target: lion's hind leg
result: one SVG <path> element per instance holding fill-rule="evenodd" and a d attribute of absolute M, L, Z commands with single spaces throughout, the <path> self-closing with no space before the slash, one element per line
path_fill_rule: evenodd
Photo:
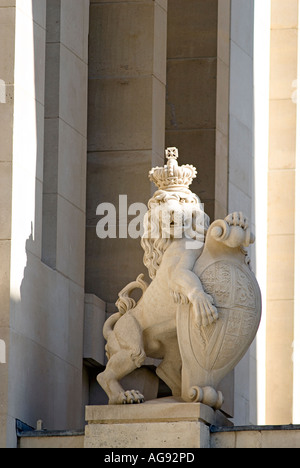
<path fill-rule="evenodd" d="M 128 375 L 138 368 L 141 367 L 146 358 L 143 343 L 141 327 L 135 317 L 129 311 L 117 322 L 114 328 L 108 336 L 107 348 L 108 361 L 107 366 L 105 371 L 98 375 L 97 381 L 107 394 L 109 398 L 109 404 L 113 405 L 115 404 L 142 403 L 144 399 L 143 395 L 138 390 L 125 391 L 119 382 L 124 377 Z"/>
<path fill-rule="evenodd" d="M 157 376 L 166 383 L 171 390 L 173 396 L 181 396 L 181 376 L 182 362 L 178 344 L 175 318 L 172 318 L 164 322 L 155 324 L 144 331 L 144 340 L 146 348 L 147 356 L 155 358 L 162 359 L 162 361 L 156 370 Z"/>
<path fill-rule="evenodd" d="M 170 355 L 171 353 L 167 353 L 164 358 L 161 364 L 157 367 L 156 372 L 159 378 L 160 378 L 168 385 L 171 390 L 174 397 L 181 396 L 181 375 L 182 363 L 180 354 L 175 345 L 172 349 L 172 356 Z"/>
<path fill-rule="evenodd" d="M 143 396 L 138 390 L 125 391 L 119 382 L 122 378 L 134 371 L 137 367 L 131 357 L 131 353 L 128 351 L 121 350 L 113 356 L 112 356 L 107 365 L 106 370 L 98 375 L 97 380 L 99 384 L 107 394 L 109 398 L 109 404 L 112 405 L 139 403 L 141 403 L 145 400 Z"/>

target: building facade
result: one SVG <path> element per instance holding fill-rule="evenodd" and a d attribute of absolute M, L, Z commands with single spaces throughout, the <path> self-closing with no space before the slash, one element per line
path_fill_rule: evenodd
<path fill-rule="evenodd" d="M 16 419 L 33 427 L 41 419 L 47 429 L 84 429 L 84 406 L 107 402 L 94 377 L 105 365 L 104 341 L 101 330 L 106 317 L 114 311 L 118 292 L 141 273 L 146 273 L 139 239 L 130 238 L 128 227 L 133 215 L 129 208 L 136 203 L 146 204 L 153 191 L 147 172 L 154 166 L 164 164 L 164 147 L 178 146 L 180 162 L 197 166 L 199 176 L 191 188 L 200 198 L 211 220 L 224 217 L 230 212 L 243 211 L 249 218 L 258 241 L 251 250 L 252 266 L 256 272 L 263 294 L 263 319 L 257 339 L 246 356 L 222 385 L 226 400 L 224 410 L 236 425 L 300 423 L 298 398 L 300 382 L 299 290 L 299 220 L 299 167 L 297 103 L 298 49 L 298 0 L 0 0 L 0 380 L 0 447 L 16 447 Z M 136 378 L 149 398 L 155 391 L 162 395 L 169 391 L 155 378 L 154 363 L 149 362 Z M 99 238 L 97 227 L 105 212 L 103 203 L 115 207 L 114 236 Z"/>

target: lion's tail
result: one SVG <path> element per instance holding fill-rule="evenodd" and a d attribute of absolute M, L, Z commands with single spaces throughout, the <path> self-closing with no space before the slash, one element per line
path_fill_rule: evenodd
<path fill-rule="evenodd" d="M 105 339 L 108 340 L 109 335 L 110 335 L 113 330 L 115 325 L 117 322 L 122 316 L 122 314 L 121 313 L 118 313 L 114 314 L 106 320 L 106 321 L 103 328 L 103 334 Z"/>
<path fill-rule="evenodd" d="M 141 289 L 143 294 L 144 294 L 147 288 L 148 288 L 148 284 L 144 280 L 144 275 L 142 274 L 138 276 L 136 281 L 129 284 L 119 293 L 119 298 L 116 304 L 119 311 L 118 313 L 114 314 L 105 322 L 103 330 L 103 334 L 105 339 L 107 340 L 109 335 L 113 331 L 114 327 L 119 319 L 127 312 L 134 309 L 137 304 L 135 300 L 130 296 L 132 292 L 136 289 Z"/>
<path fill-rule="evenodd" d="M 119 298 L 116 304 L 120 314 L 124 315 L 127 312 L 135 308 L 137 304 L 135 300 L 130 296 L 133 291 L 141 288 L 143 295 L 148 287 L 148 284 L 144 280 L 144 275 L 142 274 L 138 276 L 137 280 L 127 285 L 119 294 Z"/>

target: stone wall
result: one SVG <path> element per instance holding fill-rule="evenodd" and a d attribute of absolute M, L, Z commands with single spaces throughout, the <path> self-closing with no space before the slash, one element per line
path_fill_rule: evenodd
<path fill-rule="evenodd" d="M 11 239 L 11 216 L 12 194 L 12 165 L 13 129 L 14 95 L 14 69 L 13 65 L 15 41 L 15 1 L 2 1 L 0 4 L 0 39 L 2 44 L 6 44 L 6 48 L 1 48 L 0 57 L 0 85 L 1 89 L 0 104 L 0 137 L 1 141 L 0 154 L 0 258 L 1 262 L 0 279 L 0 301 L 1 305 L 0 322 L 0 335 L 1 347 L 0 370 L 0 446 L 5 446 L 6 442 L 7 412 L 8 390 L 8 368 L 10 337 L 10 261 Z"/>
<path fill-rule="evenodd" d="M 267 260 L 268 264 L 267 279 L 267 325 L 266 348 L 266 424 L 287 424 L 293 421 L 293 405 L 298 399 L 298 394 L 293 395 L 293 366 L 294 320 L 295 222 L 295 186 L 297 131 L 297 103 L 293 96 L 297 74 L 298 52 L 298 1 L 290 0 L 284 3 L 275 0 L 271 2 L 270 86 L 270 121 L 268 171 L 268 239 Z"/>
<path fill-rule="evenodd" d="M 48 428 L 77 428 L 83 426 L 82 382 L 85 226 L 85 203 L 86 181 L 85 174 L 87 118 L 87 50 L 89 7 L 89 0 L 76 0 L 76 8 L 73 1 L 1 1 L 0 14 L 2 23 L 1 34 L 7 33 L 10 38 L 5 40 L 0 76 L 6 83 L 6 103 L 0 103 L 1 111 L 5 112 L 6 133 L 5 146 L 1 145 L 0 173 L 6 180 L 0 187 L 7 192 L 0 198 L 8 211 L 1 225 L 1 274 L 4 280 L 1 286 L 0 338 L 6 349 L 5 363 L 0 363 L 1 381 L 1 419 L 0 446 L 16 446 L 15 418 L 34 426 L 37 419 L 43 419 Z M 51 229 L 51 244 L 47 237 Z M 6 213 L 1 210 L 1 217 Z"/>
<path fill-rule="evenodd" d="M 210 438 L 210 448 L 216 449 L 220 448 L 225 449 L 238 449 L 242 448 L 261 449 L 276 449 L 281 448 L 285 449 L 300 448 L 300 427 L 291 425 L 289 426 L 254 426 L 235 428 L 229 430 L 225 429 L 221 430 L 217 428 L 213 428 Z"/>
<path fill-rule="evenodd" d="M 187 433 L 188 423 L 181 422 L 181 426 L 185 424 L 185 433 L 182 431 L 180 439 L 178 439 L 178 433 L 175 428 L 175 433 L 170 430 L 174 440 L 174 448 L 178 448 L 178 440 L 182 443 L 185 436 L 188 441 L 184 447 L 185 449 L 200 445 L 204 448 L 219 449 L 242 449 L 240 448 L 257 449 L 300 448 L 300 430 L 299 426 L 255 426 L 232 428 L 224 428 L 212 427 L 210 431 L 204 424 L 194 422 L 190 436 Z M 25 434 L 19 438 L 19 448 L 84 448 L 84 435 L 79 435 L 37 432 L 36 434 Z M 169 451 L 172 445 L 172 441 L 164 451 Z M 142 434 L 146 433 L 142 430 Z M 134 453 L 134 448 L 131 452 Z M 150 444 L 152 449 L 154 447 Z M 152 444 L 158 447 L 158 445 Z"/>
<path fill-rule="evenodd" d="M 229 125 L 228 188 L 228 212 L 241 211 L 248 217 L 252 232 L 256 233 L 254 204 L 255 200 L 254 185 L 254 169 L 255 165 L 253 141 L 254 135 L 254 101 L 253 68 L 254 15 L 254 0 L 231 0 L 230 62 Z M 235 424 L 240 425 L 256 422 L 256 352 L 255 343 L 235 370 L 234 398 L 235 414 Z M 254 248 L 251 252 L 252 267 L 255 272 L 256 254 Z"/>

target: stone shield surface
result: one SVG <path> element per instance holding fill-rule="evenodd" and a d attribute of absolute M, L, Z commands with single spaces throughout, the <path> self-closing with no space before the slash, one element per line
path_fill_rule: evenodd
<path fill-rule="evenodd" d="M 214 323 L 206 327 L 195 328 L 191 307 L 179 307 L 177 318 L 178 339 L 183 362 L 183 394 L 185 399 L 189 401 L 197 399 L 197 387 L 202 388 L 208 386 L 216 388 L 220 382 L 236 365 L 242 358 L 249 348 L 256 335 L 259 326 L 261 315 L 261 295 L 256 279 L 249 267 L 240 261 L 240 255 L 236 254 L 236 262 L 233 257 L 229 262 L 228 258 L 220 259 L 208 265 L 198 265 L 198 271 L 202 269 L 200 276 L 205 291 L 212 296 L 219 313 L 219 319 Z"/>

